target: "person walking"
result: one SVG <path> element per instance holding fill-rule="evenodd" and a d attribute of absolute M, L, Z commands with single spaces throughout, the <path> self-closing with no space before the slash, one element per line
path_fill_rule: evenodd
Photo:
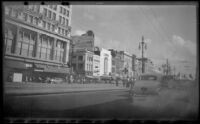
<path fill-rule="evenodd" d="M 136 80 L 137 79 L 133 77 L 132 79 L 131 77 L 130 84 L 130 89 L 129 93 L 132 97 L 134 94 L 134 85 Z"/>

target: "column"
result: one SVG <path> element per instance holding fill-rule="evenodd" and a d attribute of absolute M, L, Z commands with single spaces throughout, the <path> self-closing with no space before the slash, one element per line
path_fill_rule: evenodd
<path fill-rule="evenodd" d="M 39 49 L 40 35 L 42 34 L 38 33 L 36 35 L 37 39 L 36 37 L 35 50 L 34 52 L 36 53 L 34 53 L 36 58 L 39 58 L 38 48 Z"/>
<path fill-rule="evenodd" d="M 57 39 L 55 38 L 53 38 L 53 42 L 52 55 L 52 60 L 55 60 L 55 56 L 56 44 Z"/>
<path fill-rule="evenodd" d="M 63 54 L 64 59 L 63 57 L 64 61 L 62 62 L 66 63 L 70 60 L 68 60 L 69 56 L 69 46 L 68 42 L 65 42 L 64 51 L 64 56 Z"/>
<path fill-rule="evenodd" d="M 17 51 L 18 51 L 17 48 L 19 40 L 19 36 L 20 28 L 19 26 L 16 26 L 16 33 L 15 37 L 14 41 L 15 39 L 14 44 L 14 54 L 18 54 Z"/>

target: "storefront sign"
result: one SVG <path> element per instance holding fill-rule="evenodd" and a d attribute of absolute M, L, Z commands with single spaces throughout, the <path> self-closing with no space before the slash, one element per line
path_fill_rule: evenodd
<path fill-rule="evenodd" d="M 33 67 L 33 65 L 28 63 L 26 63 L 25 66 L 28 67 Z"/>

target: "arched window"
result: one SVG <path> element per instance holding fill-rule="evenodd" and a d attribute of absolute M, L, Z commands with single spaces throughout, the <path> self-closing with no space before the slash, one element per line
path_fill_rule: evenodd
<path fill-rule="evenodd" d="M 108 70 L 108 58 L 106 58 L 108 57 L 104 58 L 104 74 L 107 74 Z"/>

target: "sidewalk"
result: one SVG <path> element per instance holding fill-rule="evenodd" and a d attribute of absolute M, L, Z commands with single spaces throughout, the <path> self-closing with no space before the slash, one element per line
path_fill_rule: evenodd
<path fill-rule="evenodd" d="M 78 83 L 73 84 L 69 84 L 65 83 L 61 84 L 56 84 L 38 83 L 29 83 L 31 82 L 25 83 L 13 83 L 8 82 L 4 83 L 4 93 L 7 95 L 34 95 L 51 94 L 66 93 L 75 92 L 79 92 L 94 91 L 111 90 L 127 90 L 127 88 L 123 87 L 120 83 L 117 87 L 115 84 L 103 84 L 105 83 L 97 84 L 76 84 Z"/>

